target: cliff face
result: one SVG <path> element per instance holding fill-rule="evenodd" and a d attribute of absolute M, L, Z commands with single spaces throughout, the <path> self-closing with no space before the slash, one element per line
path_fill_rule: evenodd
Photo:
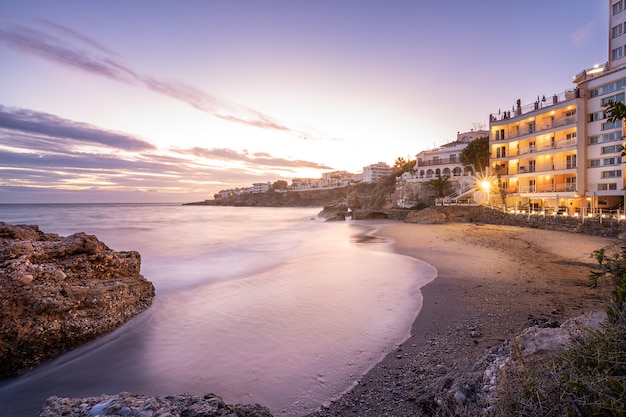
<path fill-rule="evenodd" d="M 249 193 L 233 196 L 226 198 L 186 204 L 189 205 L 237 206 L 281 207 L 320 207 L 341 201 L 345 201 L 350 191 L 351 187 L 342 187 L 340 188 L 321 189 L 302 191 L 295 191 L 281 192 L 271 191 L 263 193 Z"/>
<path fill-rule="evenodd" d="M 59 354 L 114 329 L 149 307 L 155 294 L 153 285 L 140 274 L 140 255 L 136 252 L 117 252 L 112 250 L 94 236 L 79 233 L 66 237 L 41 232 L 37 226 L 15 225 L 0 222 L 0 342 L 0 377 L 17 374 Z"/>

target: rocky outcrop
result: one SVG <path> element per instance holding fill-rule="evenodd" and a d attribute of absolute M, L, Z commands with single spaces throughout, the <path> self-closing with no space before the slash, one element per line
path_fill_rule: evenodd
<path fill-rule="evenodd" d="M 333 204 L 325 205 L 322 211 L 318 213 L 318 217 L 324 218 L 328 221 L 339 221 L 346 220 L 346 216 L 350 214 L 348 208 L 345 204 L 341 203 L 335 203 Z"/>
<path fill-rule="evenodd" d="M 37 417 L 54 417 L 63 416 L 67 417 L 108 416 L 142 417 L 147 416 L 174 416 L 197 417 L 272 417 L 268 409 L 259 405 L 228 405 L 218 396 L 211 394 L 203 396 L 195 396 L 186 394 L 174 396 L 160 397 L 150 397 L 127 393 L 122 393 L 118 395 L 104 395 L 82 399 L 51 397 L 47 400 Z"/>
<path fill-rule="evenodd" d="M 94 236 L 80 233 L 65 237 L 41 232 L 37 226 L 15 225 L 0 222 L 0 335 L 0 376 L 15 375 L 76 346 L 111 331 L 149 307 L 155 294 L 153 285 L 140 274 L 140 254 L 136 252 L 115 252 Z"/>

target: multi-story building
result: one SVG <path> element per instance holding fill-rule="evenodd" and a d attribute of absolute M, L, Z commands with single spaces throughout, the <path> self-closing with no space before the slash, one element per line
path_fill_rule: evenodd
<path fill-rule="evenodd" d="M 542 98 L 524 107 L 518 100 L 512 111 L 490 116 L 490 144 L 492 175 L 499 177 L 500 188 L 505 191 L 507 207 L 511 209 L 563 212 L 573 215 L 590 215 L 618 208 L 623 208 L 625 184 L 621 153 L 624 140 L 623 122 L 608 122 L 603 107 L 610 101 L 625 101 L 624 90 L 626 83 L 626 59 L 624 55 L 626 44 L 626 0 L 609 0 L 609 59 L 607 63 L 595 66 L 576 75 L 573 80 L 577 87 L 560 94 Z"/>
<path fill-rule="evenodd" d="M 499 177 L 499 187 L 507 193 L 507 207 L 523 210 L 530 208 L 550 206 L 554 208 L 572 204 L 577 195 L 578 165 L 578 120 L 577 109 L 581 100 L 579 90 L 573 89 L 561 94 L 554 95 L 548 99 L 544 97 L 529 105 L 522 106 L 519 99 L 512 111 L 490 116 L 490 159 L 493 175 Z"/>
<path fill-rule="evenodd" d="M 389 165 L 384 162 L 377 162 L 379 163 L 372 164 L 368 166 L 363 167 L 362 180 L 364 182 L 376 182 L 387 176 L 392 175 L 393 169 Z"/>
<path fill-rule="evenodd" d="M 322 188 L 323 182 L 321 178 L 293 178 L 291 188 L 293 190 L 304 190 L 311 189 Z"/>
<path fill-rule="evenodd" d="M 463 133 L 458 133 L 456 141 L 448 143 L 436 148 L 422 151 L 416 155 L 415 178 L 419 180 L 427 181 L 439 177 L 448 177 L 457 178 L 465 176 L 474 176 L 476 170 L 471 166 L 465 166 L 461 163 L 460 158 L 461 153 L 468 145 L 472 141 L 478 138 L 487 137 L 490 132 L 483 130 L 472 131 Z"/>
<path fill-rule="evenodd" d="M 361 174 L 355 174 L 344 171 L 333 171 L 333 172 L 322 173 L 322 182 L 324 187 L 341 187 L 346 186 L 353 183 L 361 182 L 362 176 Z"/>
<path fill-rule="evenodd" d="M 271 187 L 271 183 L 269 182 L 265 182 L 267 183 L 253 183 L 251 191 L 251 193 L 264 193 L 268 191 Z"/>

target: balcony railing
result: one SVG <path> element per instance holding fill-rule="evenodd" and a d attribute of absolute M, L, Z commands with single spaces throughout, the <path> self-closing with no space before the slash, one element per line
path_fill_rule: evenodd
<path fill-rule="evenodd" d="M 560 140 L 554 143 L 548 143 L 543 145 L 537 146 L 536 145 L 523 147 L 518 149 L 512 149 L 509 153 L 499 157 L 498 158 L 497 153 L 492 153 L 491 158 L 496 159 L 505 158 L 509 158 L 517 156 L 524 155 L 532 153 L 537 153 L 549 151 L 553 151 L 559 149 L 564 149 L 570 147 L 575 147 L 577 144 L 577 139 L 566 139 L 564 140 Z"/>
<path fill-rule="evenodd" d="M 502 171 L 502 175 L 511 175 L 531 173 L 542 173 L 563 170 L 576 169 L 577 167 L 575 163 L 566 161 L 558 162 L 553 164 L 549 163 L 540 164 L 532 165 L 521 165 L 518 167 L 510 167 L 503 172 Z"/>
<path fill-rule="evenodd" d="M 577 116 L 572 116 L 556 119 L 551 123 L 545 123 L 541 125 L 532 127 L 527 127 L 520 129 L 511 130 L 505 133 L 505 140 L 509 140 L 517 138 L 528 135 L 535 135 L 550 130 L 576 124 L 577 122 Z"/>
<path fill-rule="evenodd" d="M 552 184 L 534 185 L 536 186 L 528 185 L 523 185 L 519 186 L 519 193 L 543 193 L 566 192 L 576 192 L 576 185 L 569 183 L 555 183 L 557 184 Z M 518 193 L 516 191 L 509 190 L 509 193 Z"/>
<path fill-rule="evenodd" d="M 503 112 L 499 110 L 497 115 L 494 113 L 490 114 L 490 122 L 495 122 L 501 120 L 505 120 L 520 116 L 529 113 L 547 108 L 558 104 L 565 101 L 580 97 L 578 88 L 567 90 L 561 93 L 546 97 L 544 96 L 533 103 L 522 106 L 519 100 L 513 107 L 511 111 L 505 111 Z"/>
<path fill-rule="evenodd" d="M 438 159 L 425 161 L 418 161 L 416 165 L 416 167 L 434 166 L 441 165 L 456 164 L 460 164 L 460 160 L 457 158 L 442 158 Z"/>

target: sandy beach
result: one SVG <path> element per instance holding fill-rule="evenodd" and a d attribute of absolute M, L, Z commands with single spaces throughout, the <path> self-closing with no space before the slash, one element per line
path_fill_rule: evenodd
<path fill-rule="evenodd" d="M 377 233 L 382 237 L 394 239 L 396 252 L 428 262 L 438 270 L 438 277 L 422 289 L 425 302 L 412 327 L 412 336 L 394 350 L 359 381 L 353 389 L 314 415 L 319 417 L 336 416 L 405 416 L 436 415 L 431 407 L 435 399 L 444 397 L 452 384 L 466 380 L 469 385 L 482 375 L 484 369 L 476 365 L 485 354 L 502 346 L 504 341 L 517 335 L 534 320 L 550 320 L 559 323 L 587 312 L 603 310 L 608 285 L 596 290 L 587 288 L 589 272 L 596 264 L 590 253 L 612 244 L 617 240 L 580 234 L 503 226 L 474 224 L 452 224 L 430 225 L 393 223 L 385 226 Z M 473 415 L 470 401 L 467 415 Z"/>

